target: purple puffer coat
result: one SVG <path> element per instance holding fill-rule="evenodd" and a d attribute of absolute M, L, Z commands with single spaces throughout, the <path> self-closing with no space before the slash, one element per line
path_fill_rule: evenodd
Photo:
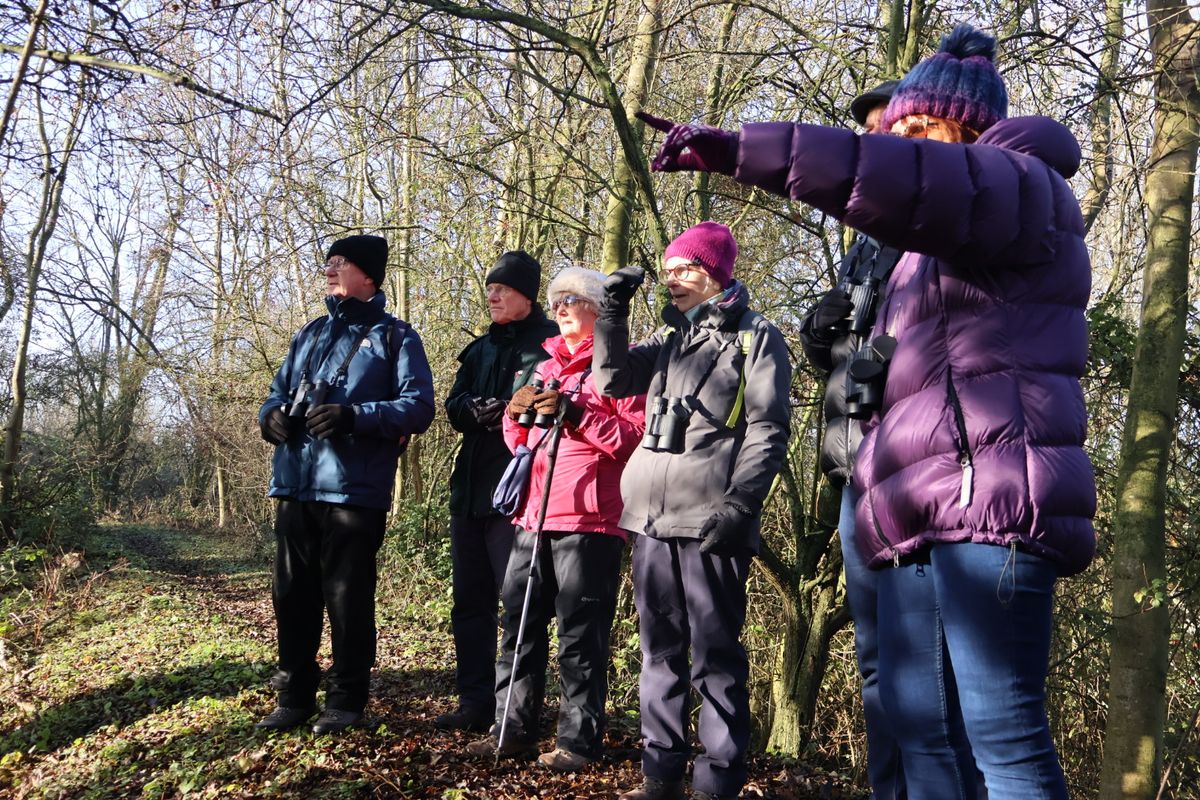
<path fill-rule="evenodd" d="M 894 272 L 874 330 L 898 339 L 879 413 L 870 420 L 853 476 L 864 497 L 857 510 L 858 540 L 871 566 L 880 568 L 941 541 L 1015 545 L 1056 562 L 1062 575 L 1078 574 L 1090 562 L 1096 545 L 1092 522 L 1096 504 L 1093 470 L 1083 448 L 1087 414 L 1080 384 L 1088 347 L 1085 311 L 1090 289 L 1090 265 L 1078 203 L 1065 180 L 1077 170 L 1081 150 L 1068 129 L 1046 117 L 1026 117 L 1000 121 L 970 146 L 790 123 L 750 124 L 742 129 L 735 179 L 807 203 L 884 242 L 908 251 Z"/>

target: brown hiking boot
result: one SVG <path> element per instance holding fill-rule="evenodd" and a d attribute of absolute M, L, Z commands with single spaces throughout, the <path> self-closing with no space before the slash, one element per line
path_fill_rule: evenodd
<path fill-rule="evenodd" d="M 618 800 L 684 800 L 684 788 L 682 780 L 674 781 L 664 781 L 653 777 L 645 776 L 641 787 L 626 792 L 620 795 Z"/>
<path fill-rule="evenodd" d="M 506 736 L 503 749 L 498 754 L 498 758 L 531 758 L 537 751 L 536 743 L 511 736 Z M 467 752 L 472 756 L 480 758 L 492 758 L 497 757 L 498 738 L 492 734 L 484 738 L 469 743 L 466 747 Z"/>
<path fill-rule="evenodd" d="M 594 759 L 560 748 L 555 748 L 554 750 L 541 754 L 537 760 L 538 765 L 554 771 L 566 773 L 578 772 L 589 764 L 593 763 Z"/>

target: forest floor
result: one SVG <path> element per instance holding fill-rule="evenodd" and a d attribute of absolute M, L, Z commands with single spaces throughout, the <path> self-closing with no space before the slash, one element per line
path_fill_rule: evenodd
<path fill-rule="evenodd" d="M 380 592 L 379 654 L 367 727 L 334 737 L 316 737 L 305 728 L 285 733 L 256 732 L 253 724 L 274 705 L 266 681 L 272 670 L 274 630 L 266 555 L 250 534 L 114 525 L 100 528 L 79 544 L 80 556 L 60 558 L 40 576 L 39 590 L 0 597 L 9 627 L 0 631 L 0 714 L 0 797 L 27 798 L 195 797 L 414 798 L 612 798 L 641 780 L 635 715 L 615 708 L 604 760 L 574 775 L 555 775 L 533 764 L 471 759 L 464 747 L 475 735 L 446 733 L 433 728 L 433 717 L 453 707 L 453 647 L 448 628 L 448 591 Z M 758 754 L 742 797 L 805 800 L 862 797 L 840 774 Z M 554 698 L 549 699 L 544 728 L 553 731 Z"/>

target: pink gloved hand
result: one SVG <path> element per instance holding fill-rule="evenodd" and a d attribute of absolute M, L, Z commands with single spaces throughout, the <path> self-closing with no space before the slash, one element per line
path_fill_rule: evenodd
<path fill-rule="evenodd" d="M 738 134 L 710 126 L 696 123 L 680 124 L 639 111 L 636 116 L 651 127 L 667 134 L 651 165 L 651 170 L 664 172 L 687 171 L 716 172 L 732 176 L 737 166 Z"/>

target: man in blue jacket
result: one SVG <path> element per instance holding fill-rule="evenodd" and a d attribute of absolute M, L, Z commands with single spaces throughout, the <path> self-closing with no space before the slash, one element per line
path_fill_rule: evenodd
<path fill-rule="evenodd" d="M 377 552 L 382 542 L 398 458 L 409 436 L 426 430 L 434 417 L 432 377 L 418 332 L 385 311 L 385 296 L 378 288 L 384 277 L 388 248 L 385 238 L 359 234 L 334 241 L 325 261 L 328 315 L 308 322 L 296 335 L 258 416 L 263 437 L 276 446 L 269 495 L 278 498 L 273 593 L 279 649 L 278 670 L 270 683 L 279 692 L 277 708 L 257 724 L 260 729 L 288 729 L 306 722 L 315 712 L 315 697 L 321 675 L 316 659 L 326 609 L 330 618 L 333 664 L 327 675 L 326 707 L 312 728 L 315 733 L 336 733 L 360 722 L 368 698 L 369 676 L 377 654 L 374 609 Z"/>

